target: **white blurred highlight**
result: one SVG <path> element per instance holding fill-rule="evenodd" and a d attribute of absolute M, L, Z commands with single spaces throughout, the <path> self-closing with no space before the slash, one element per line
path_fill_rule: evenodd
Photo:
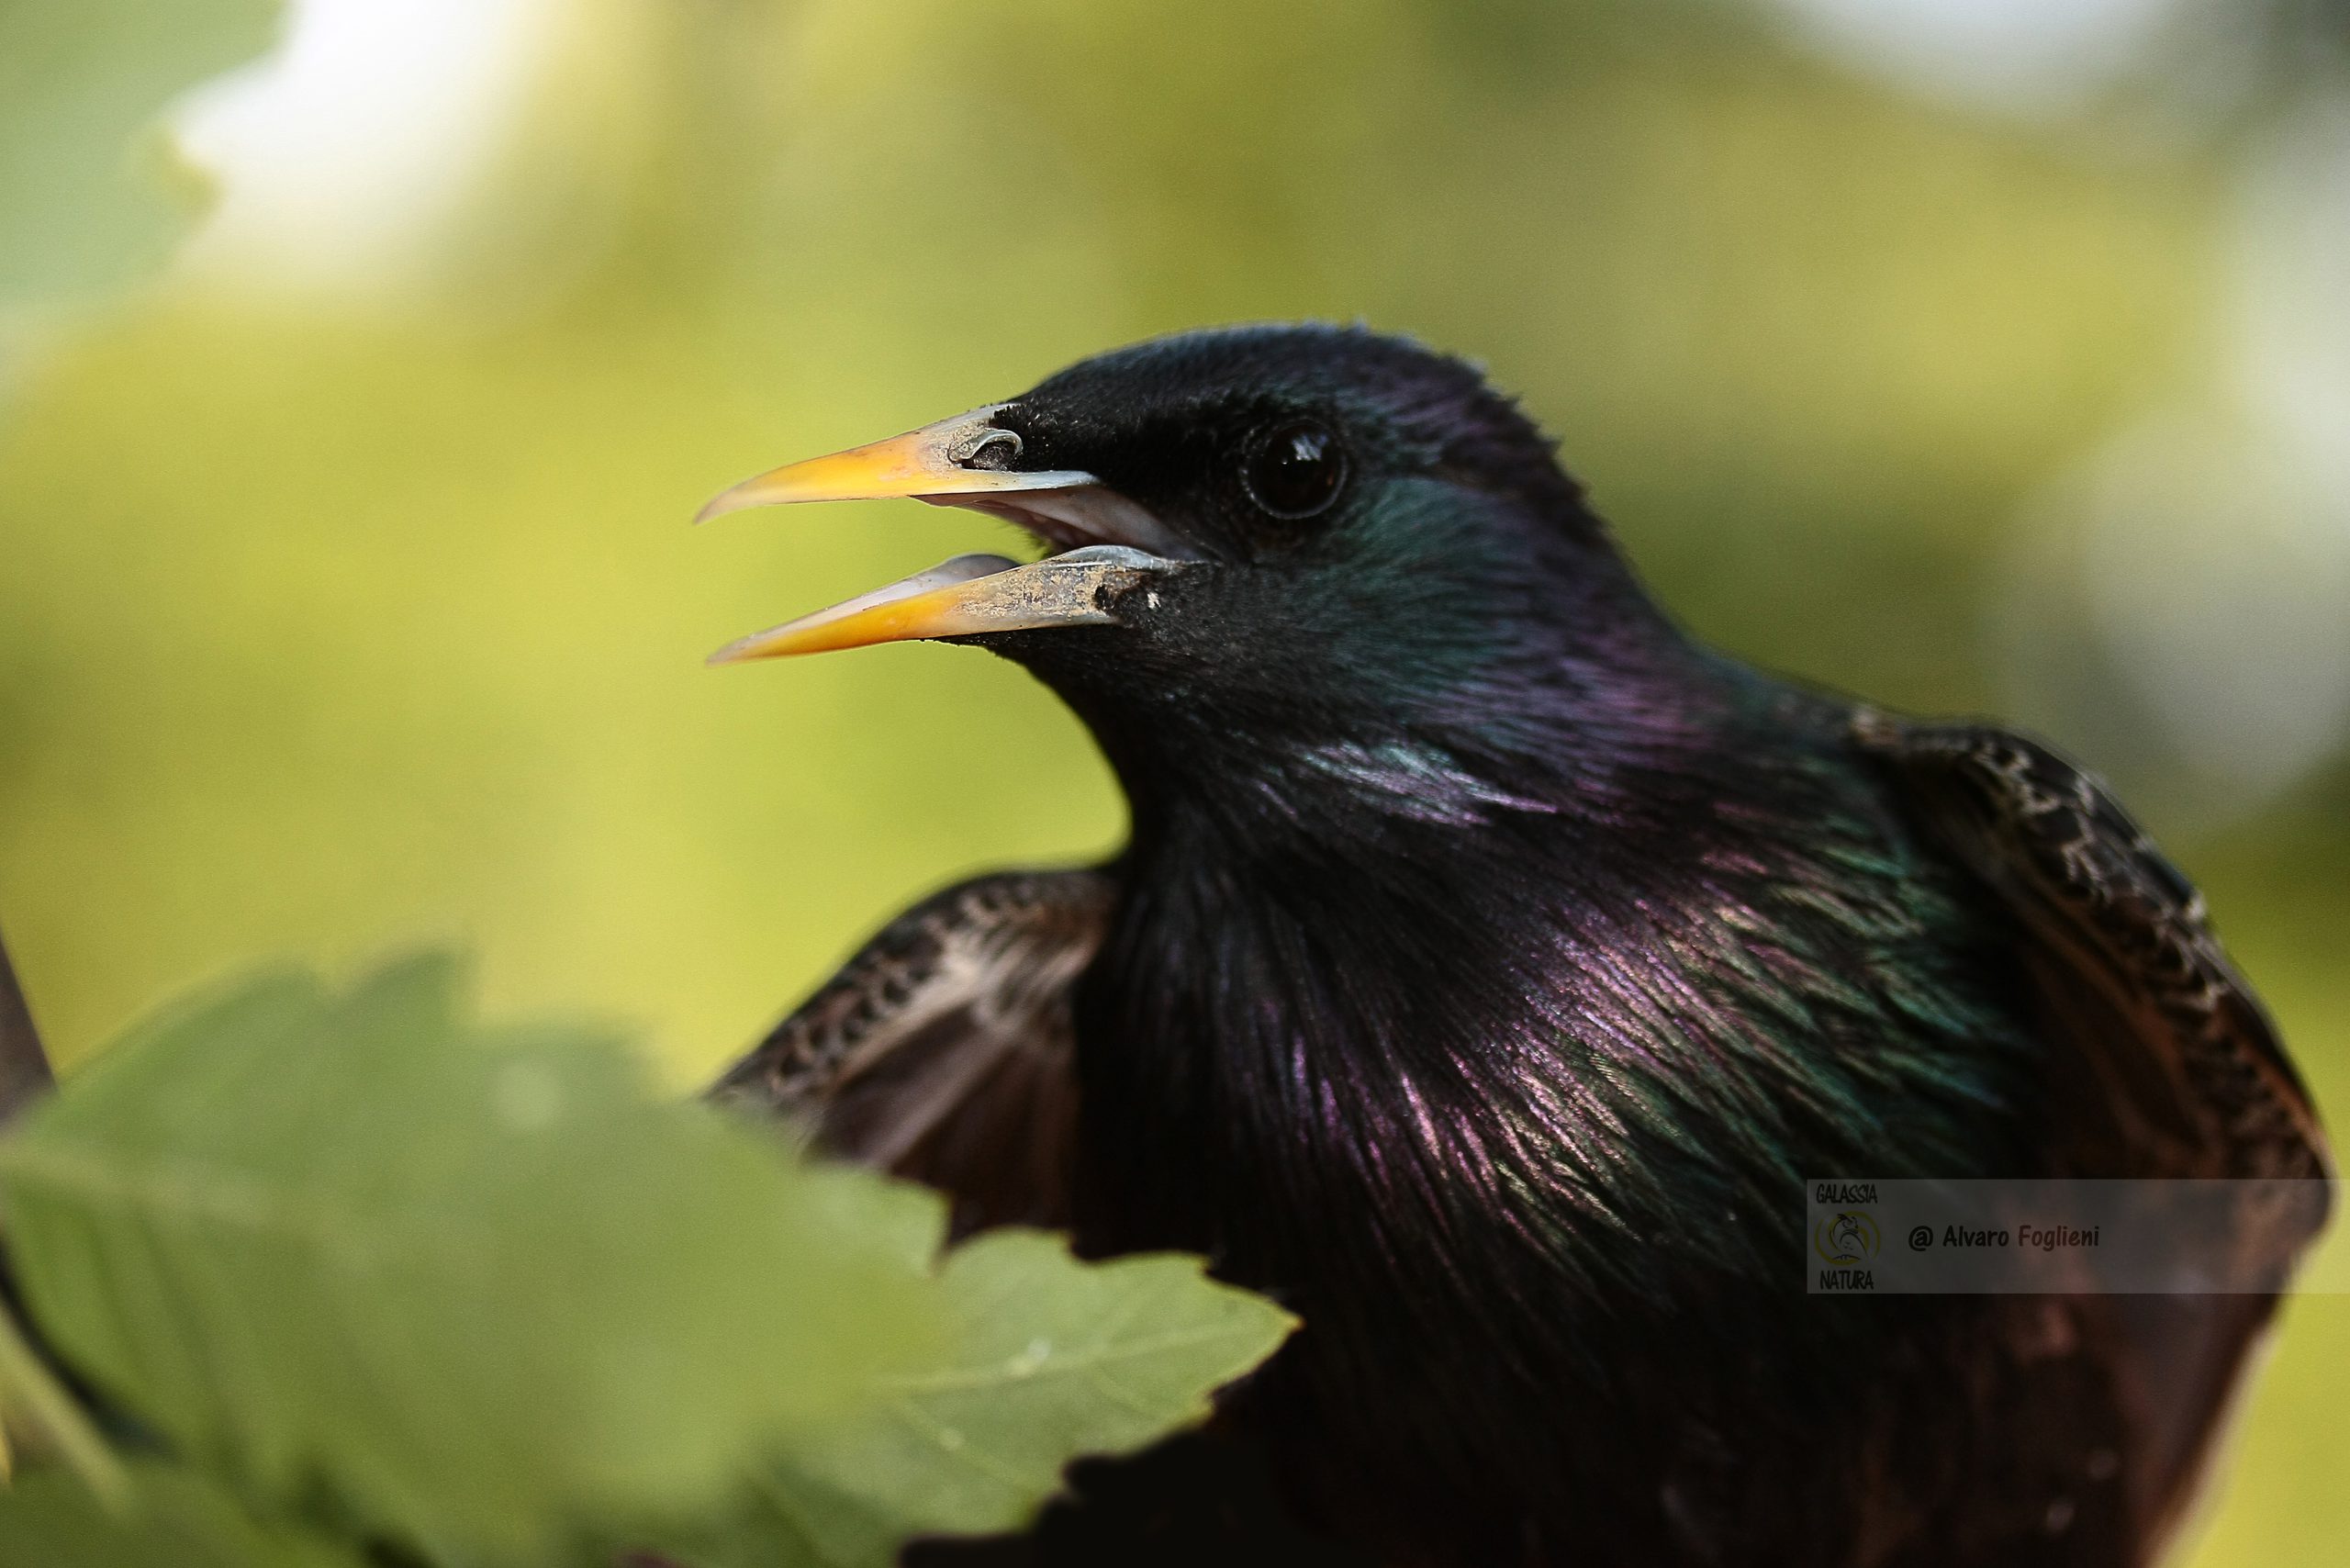
<path fill-rule="evenodd" d="M 267 59 L 203 90 L 175 119 L 181 143 L 220 184 L 220 202 L 185 255 L 184 264 L 203 275 L 333 293 L 363 292 L 406 282 L 429 263 L 436 244 L 524 108 L 556 0 L 295 0 L 285 46 Z"/>
<path fill-rule="evenodd" d="M 2169 415 L 2135 429 L 2097 458 L 2085 498 L 2080 589 L 2093 631 L 2177 754 L 2199 775 L 2243 797 L 2246 807 L 2289 785 L 2332 754 L 2350 724 L 2350 498 L 2307 451 L 2268 431 L 2228 431 Z"/>
<path fill-rule="evenodd" d="M 2164 24 L 2181 11 L 2187 0 L 1774 0 L 1799 34 L 1823 49 L 1915 90 L 2026 113 L 2059 111 L 2128 70 Z"/>
<path fill-rule="evenodd" d="M 2028 710 L 2053 692 L 2076 708 L 2056 721 L 2093 731 L 2099 716 L 2076 711 L 2097 692 L 2047 662 L 2063 656 L 2064 639 L 2049 634 L 2056 618 L 2081 617 L 2112 672 L 2105 688 L 2154 718 L 2169 750 L 2206 782 L 2207 806 L 2221 817 L 2253 810 L 2339 752 L 2350 737 L 2350 104 L 2335 98 L 2306 104 L 2249 151 L 2237 218 L 2221 377 L 2205 393 L 2149 415 L 2051 487 L 2031 507 L 2012 567 L 2009 613 L 2042 623 L 2008 639 L 2014 699 Z"/>

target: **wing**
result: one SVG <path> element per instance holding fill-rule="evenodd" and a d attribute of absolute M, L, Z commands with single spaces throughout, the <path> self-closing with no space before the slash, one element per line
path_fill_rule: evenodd
<path fill-rule="evenodd" d="M 2095 778 L 2025 737 L 1981 724 L 1908 724 L 1864 709 L 1853 720 L 1855 740 L 1891 768 L 1918 822 L 2020 918 L 2038 999 L 2109 1088 L 2108 1116 L 2092 1136 L 2105 1168 L 2080 1174 L 2310 1178 L 2330 1174 L 2326 1147 L 2310 1099 L 2265 1014 L 2210 931 L 2201 897 Z"/>
<path fill-rule="evenodd" d="M 713 1099 L 757 1106 L 798 1122 L 820 1149 L 939 1187 L 955 1201 L 954 1234 L 1010 1222 L 1065 1226 L 1077 1110 L 1070 988 L 1101 946 L 1116 888 L 1108 873 L 1091 869 L 988 876 L 950 888 L 900 915 L 711 1089 Z"/>
<path fill-rule="evenodd" d="M 1913 822 L 2014 914 L 2027 1004 L 2057 1050 L 2056 1092 L 2067 1120 L 2057 1154 L 2061 1173 L 2082 1177 L 2282 1179 L 2247 1182 L 2234 1215 L 2231 1295 L 2100 1297 L 2074 1304 L 2091 1352 L 2105 1361 L 2132 1439 L 2124 1481 L 2143 1541 L 2165 1538 L 2190 1498 L 2248 1352 L 2273 1314 L 2275 1294 L 2326 1219 L 2328 1186 L 2288 1179 L 2330 1177 L 2330 1154 L 2310 1098 L 2264 1012 L 2210 931 L 2201 897 L 2097 779 L 2032 741 L 1988 725 L 1905 722 L 1863 709 L 1852 718 L 1852 739 L 1887 770 Z"/>

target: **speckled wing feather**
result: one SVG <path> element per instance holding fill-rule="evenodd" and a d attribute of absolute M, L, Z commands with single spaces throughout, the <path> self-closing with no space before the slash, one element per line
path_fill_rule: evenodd
<path fill-rule="evenodd" d="M 1115 888 L 1106 872 L 1088 870 L 986 876 L 948 889 L 901 914 L 711 1088 L 713 1098 L 766 1108 L 798 1122 L 822 1150 L 930 1183 L 954 1199 L 957 1235 L 993 1224 L 1066 1225 L 1076 1112 L 1070 988 L 1100 947 Z"/>
<path fill-rule="evenodd" d="M 2210 931 L 2201 897 L 2096 778 L 2029 739 L 1986 725 L 1905 723 L 1863 709 L 1853 720 L 1855 739 L 1895 769 L 1923 824 L 2024 918 L 2031 938 L 2064 964 L 2038 974 L 2043 986 L 2075 982 L 2094 988 L 2127 1036 L 2080 1040 L 2128 1103 L 2121 1109 L 2135 1145 L 2130 1169 L 2081 1173 L 2228 1177 L 2328 1175 L 2327 1148 L 2307 1092 L 2262 1009 Z M 2065 1003 L 2069 1016 L 2087 1024 L 2078 1002 Z"/>
<path fill-rule="evenodd" d="M 1905 722 L 1863 709 L 1852 723 L 1856 744 L 1888 767 L 1917 823 L 2018 916 L 2017 941 L 2033 1006 L 2058 1053 L 2056 1086 L 2064 1115 L 2056 1169 L 2078 1177 L 2285 1178 L 2246 1185 L 2235 1218 L 2229 1273 L 2238 1294 L 2098 1298 L 2074 1304 L 2086 1349 L 2106 1361 L 2134 1439 L 2122 1484 L 2143 1552 L 2151 1553 L 2184 1515 L 2249 1352 L 2273 1314 L 2274 1295 L 2326 1219 L 2326 1186 L 2289 1180 L 2331 1175 L 2327 1145 L 2308 1094 L 2257 1001 L 2231 964 L 2208 923 L 2201 897 L 2096 778 L 2029 739 L 1987 725 Z"/>

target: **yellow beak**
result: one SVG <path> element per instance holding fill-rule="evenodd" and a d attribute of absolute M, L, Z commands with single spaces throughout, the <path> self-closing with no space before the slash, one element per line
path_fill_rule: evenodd
<path fill-rule="evenodd" d="M 742 482 L 711 499 L 696 516 L 697 522 L 757 506 L 842 499 L 979 496 L 1012 491 L 1074 488 L 1098 482 L 1081 470 L 1024 472 L 1007 466 L 1022 454 L 1021 437 L 990 422 L 1001 405 L 993 405 L 884 441 L 782 466 Z"/>
<path fill-rule="evenodd" d="M 1000 555 L 968 554 L 788 623 L 739 640 L 710 656 L 709 664 L 721 665 L 858 647 L 896 641 L 946 638 L 988 633 L 1117 622 L 1113 601 L 1164 562 L 1124 546 L 1094 546 L 1024 566 Z"/>
<path fill-rule="evenodd" d="M 894 642 L 1084 624 L 1116 624 L 1118 599 L 1176 563 L 1139 545 L 1176 548 L 1150 515 L 1081 470 L 1014 470 L 1023 445 L 1019 434 L 993 424 L 997 404 L 882 442 L 774 469 L 726 490 L 702 509 L 696 521 L 755 506 L 823 500 L 907 498 L 979 508 L 1020 521 L 1051 541 L 1081 545 L 1025 566 L 1000 555 L 967 555 L 729 645 L 711 656 L 711 664 L 729 664 Z"/>

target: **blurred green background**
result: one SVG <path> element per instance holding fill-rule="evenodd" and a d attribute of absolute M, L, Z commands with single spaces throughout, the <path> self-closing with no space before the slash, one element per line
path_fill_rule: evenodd
<path fill-rule="evenodd" d="M 170 275 L 107 315 L 41 320 L 0 341 L 0 910 L 38 1015 L 66 1064 L 166 993 L 274 953 L 350 961 L 413 940 L 474 943 L 494 1008 L 616 1014 L 648 1026 L 679 1087 L 701 1079 L 910 897 L 973 868 L 1099 855 L 1120 837 L 1121 804 L 1080 729 L 1017 669 L 970 651 L 923 646 L 713 672 L 700 656 L 732 637 L 1000 537 L 986 519 L 891 503 L 684 524 L 700 500 L 744 474 L 1000 398 L 1084 353 L 1157 331 L 1251 317 L 1359 318 L 1481 359 L 1550 427 L 1662 598 L 1705 635 L 1766 664 L 1913 710 L 1992 711 L 2037 728 L 2108 770 L 2196 877 L 2328 1105 L 2350 1097 L 2350 6 L 2119 0 L 1307 0 L 1293 6 L 689 0 L 314 0 L 280 58 L 204 92 L 179 118 L 224 200 Z M 2350 1531 L 2350 1293 L 2298 1300 L 2192 1551 L 2197 1567 L 2336 1562 Z M 2337 1235 L 2325 1275 L 2350 1290 L 2350 1252 Z"/>

